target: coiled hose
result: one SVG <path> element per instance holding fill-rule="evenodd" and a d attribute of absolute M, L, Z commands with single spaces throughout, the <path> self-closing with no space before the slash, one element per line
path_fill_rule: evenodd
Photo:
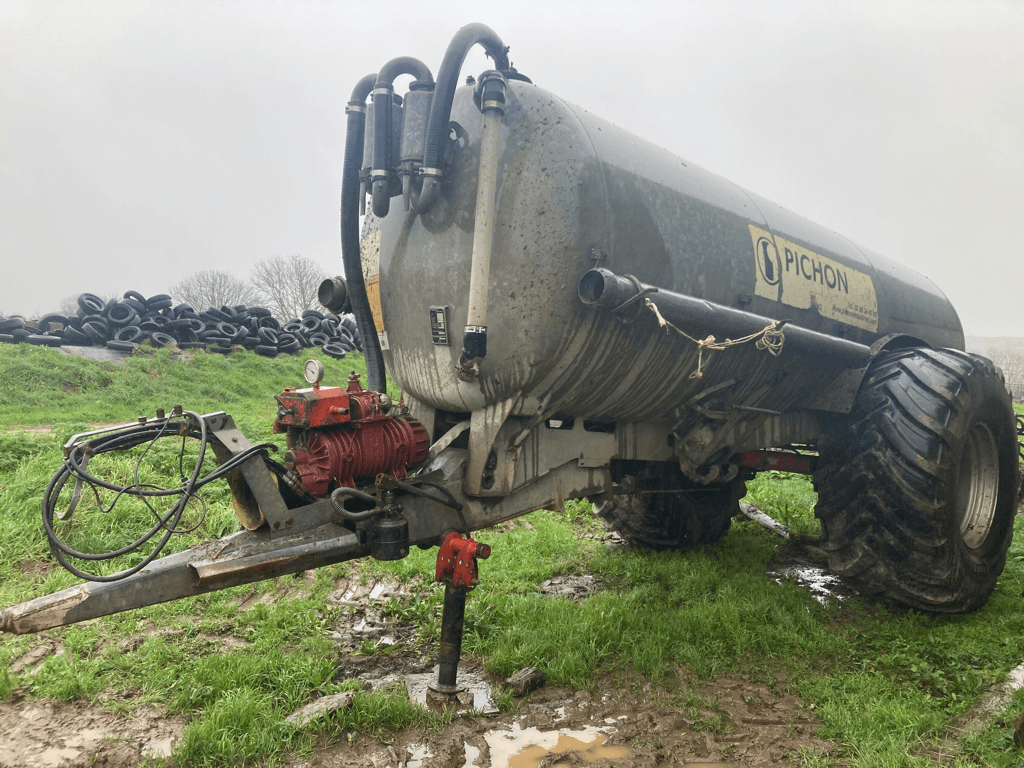
<path fill-rule="evenodd" d="M 260 444 L 240 453 L 204 476 L 200 476 L 210 437 L 204 420 L 195 412 L 183 411 L 183 418 L 173 417 L 112 432 L 76 445 L 69 451 L 64 463 L 48 484 L 42 502 L 42 519 L 52 554 L 64 568 L 79 578 L 99 582 L 118 581 L 139 572 L 157 557 L 173 535 L 193 532 L 206 518 L 206 504 L 197 494 L 200 488 L 236 469 L 253 455 L 277 447 L 270 443 Z M 108 515 L 123 496 L 138 498 L 144 503 L 154 518 L 152 527 L 133 542 L 116 550 L 98 554 L 77 551 L 64 542 L 54 529 L 54 517 L 63 522 L 70 520 L 80 501 L 83 486 L 91 490 L 101 511 Z M 177 488 L 163 488 L 139 481 L 141 463 L 159 438 L 182 437 L 182 447 L 179 456 L 179 471 L 183 484 Z M 104 481 L 85 470 L 91 458 L 104 453 L 127 450 L 143 444 L 149 444 L 135 462 L 133 484 L 126 486 Z M 66 557 L 95 562 L 106 561 L 134 552 L 162 531 L 163 535 L 148 555 L 137 565 L 108 576 L 92 574 L 73 566 Z M 188 504 L 194 498 L 203 506 L 200 519 L 194 526 L 178 528 Z M 190 474 L 186 477 L 184 467 L 185 438 L 199 439 L 198 455 Z M 57 511 L 58 499 L 68 480 L 74 478 L 76 487 L 64 513 Z M 176 496 L 178 500 L 163 514 L 153 507 L 152 501 Z M 101 503 L 99 488 L 115 492 L 114 500 L 105 509 Z"/>

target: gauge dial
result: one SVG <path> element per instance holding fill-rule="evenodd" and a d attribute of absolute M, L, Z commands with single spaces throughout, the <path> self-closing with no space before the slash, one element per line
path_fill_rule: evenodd
<path fill-rule="evenodd" d="M 304 377 L 307 382 L 315 386 L 323 379 L 325 371 L 322 363 L 314 359 L 309 359 L 304 366 Z"/>

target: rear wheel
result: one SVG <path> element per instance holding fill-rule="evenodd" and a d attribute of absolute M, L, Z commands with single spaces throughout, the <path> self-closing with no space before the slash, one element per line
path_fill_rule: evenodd
<path fill-rule="evenodd" d="M 674 464 L 650 463 L 632 475 L 623 475 L 620 483 L 635 490 L 595 504 L 593 512 L 604 520 L 605 527 L 618 533 L 631 544 L 658 550 L 687 550 L 716 543 L 729 529 L 732 517 L 739 512 L 739 501 L 745 494 L 745 483 L 741 480 L 703 486 L 688 479 Z"/>
<path fill-rule="evenodd" d="M 828 556 L 830 568 L 858 591 L 887 598 L 911 607 L 935 613 L 957 613 L 977 609 L 987 601 L 1004 566 L 1012 532 L 1019 481 L 1014 415 L 1001 373 L 988 360 L 954 350 L 907 349 L 883 354 L 872 363 L 849 417 L 824 433 L 819 444 L 821 459 L 813 479 L 820 498 L 815 512 L 822 522 L 822 546 Z"/>

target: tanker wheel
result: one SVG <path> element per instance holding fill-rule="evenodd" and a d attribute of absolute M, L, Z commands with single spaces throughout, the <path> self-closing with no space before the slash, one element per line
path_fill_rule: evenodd
<path fill-rule="evenodd" d="M 622 485 L 635 488 L 634 492 L 616 495 L 612 500 L 594 503 L 594 513 L 603 519 L 605 528 L 616 532 L 631 544 L 656 550 L 688 550 L 718 542 L 729 529 L 732 517 L 739 512 L 739 501 L 745 494 L 745 483 L 738 479 L 728 483 L 701 485 L 686 478 L 675 464 L 649 463 L 634 475 L 624 475 L 621 479 Z"/>
<path fill-rule="evenodd" d="M 1011 540 L 1019 479 L 1013 409 L 1000 372 L 986 359 L 953 350 L 907 349 L 883 354 L 872 363 L 849 416 L 834 428 L 826 430 L 819 442 L 820 462 L 813 478 L 819 497 L 816 513 L 822 524 L 822 544 L 832 569 L 856 590 L 932 613 L 958 613 L 977 609 L 987 601 L 1004 566 L 1006 553 Z"/>

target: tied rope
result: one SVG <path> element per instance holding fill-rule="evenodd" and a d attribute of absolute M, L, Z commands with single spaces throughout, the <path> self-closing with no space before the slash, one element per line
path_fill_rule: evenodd
<path fill-rule="evenodd" d="M 644 303 L 655 315 L 660 327 L 668 327 L 697 345 L 698 349 L 698 361 L 696 370 L 690 374 L 689 379 L 699 379 L 703 377 L 704 351 L 720 351 L 741 344 L 754 341 L 756 348 L 767 351 L 774 356 L 778 356 L 781 352 L 785 343 L 784 330 L 785 321 L 773 321 L 761 330 L 738 339 L 727 339 L 720 342 L 711 334 L 702 340 L 695 339 L 664 318 L 653 301 L 649 298 L 645 298 Z"/>

